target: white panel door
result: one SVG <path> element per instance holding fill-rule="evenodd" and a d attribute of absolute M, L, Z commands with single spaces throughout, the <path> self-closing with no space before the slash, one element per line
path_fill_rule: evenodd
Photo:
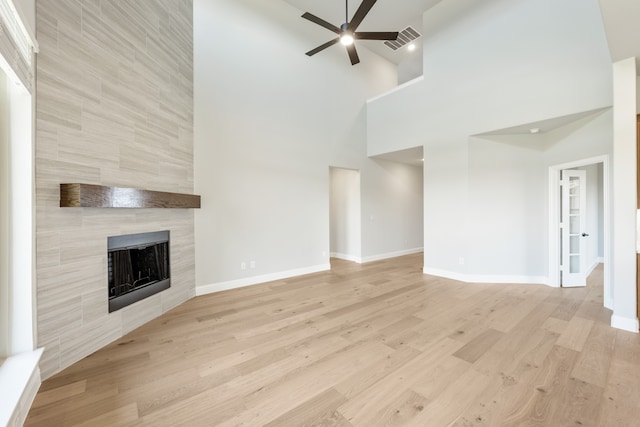
<path fill-rule="evenodd" d="M 580 170 L 563 170 L 561 183 L 562 203 L 561 228 L 562 232 L 562 259 L 561 274 L 563 287 L 573 287 L 586 286 L 586 240 L 589 236 L 586 232 L 586 171 Z"/>

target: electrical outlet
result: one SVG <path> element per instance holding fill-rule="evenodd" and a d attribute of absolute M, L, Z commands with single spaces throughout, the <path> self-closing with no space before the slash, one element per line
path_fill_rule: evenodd
<path fill-rule="evenodd" d="M 246 262 L 242 261 L 244 262 L 241 262 L 240 266 L 241 270 L 246 270 L 247 267 Z"/>
<path fill-rule="evenodd" d="M 326 257 L 327 255 L 326 251 L 323 251 L 322 253 L 322 257 Z"/>
<path fill-rule="evenodd" d="M 460 257 L 459 260 L 459 265 L 464 265 L 465 262 L 464 257 Z"/>
<path fill-rule="evenodd" d="M 250 261 L 250 268 L 253 269 L 256 267 L 256 262 L 254 261 Z"/>

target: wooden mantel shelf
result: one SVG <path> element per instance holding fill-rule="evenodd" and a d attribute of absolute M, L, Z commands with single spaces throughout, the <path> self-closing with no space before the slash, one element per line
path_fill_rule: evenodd
<path fill-rule="evenodd" d="M 114 187 L 79 183 L 60 183 L 60 207 L 85 207 L 108 208 L 200 208 L 200 196 L 180 193 L 174 193 L 154 191 L 131 188 Z"/>

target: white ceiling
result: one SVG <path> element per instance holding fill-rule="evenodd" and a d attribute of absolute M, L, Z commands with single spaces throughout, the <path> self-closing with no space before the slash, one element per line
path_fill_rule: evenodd
<path fill-rule="evenodd" d="M 599 0 L 611 56 L 613 62 L 632 57 L 640 58 L 640 0 Z M 400 31 L 410 26 L 422 34 L 422 14 L 438 3 L 442 0 L 405 0 L 401 2 L 386 0 L 378 0 L 360 26 L 358 31 Z M 301 15 L 305 12 L 309 12 L 339 27 L 345 20 L 345 0 L 283 0 L 287 3 L 299 10 Z M 510 128 L 491 131 L 477 136 L 489 135 L 530 134 L 530 129 L 537 128 L 543 133 L 548 132 L 601 111 L 594 110 L 557 118 L 524 124 Z M 405 48 L 394 51 L 387 47 L 380 41 L 357 41 L 358 48 L 366 48 L 397 65 L 410 55 L 422 55 L 421 37 L 415 43 L 418 47 L 414 52 L 410 52 Z M 422 146 L 374 157 L 414 165 L 422 165 Z M 333 33 L 311 22 L 307 22 L 313 29 L 315 44 L 309 46 L 309 50 L 336 37 Z M 349 20 L 360 5 L 361 0 L 350 0 L 349 5 Z M 337 45 L 333 49 L 343 48 Z"/>
<path fill-rule="evenodd" d="M 405 0 L 401 2 L 389 0 L 378 0 L 357 30 L 362 31 L 401 31 L 410 25 L 421 34 L 422 32 L 422 13 L 436 4 L 441 0 Z M 301 15 L 306 11 L 338 27 L 345 22 L 345 0 L 283 0 L 299 10 Z M 358 48 L 367 48 L 393 63 L 398 64 L 409 55 L 422 55 L 421 42 L 419 38 L 416 42 L 417 49 L 411 53 L 405 48 L 394 51 L 388 47 L 381 41 L 373 41 L 361 40 L 356 42 Z M 314 37 L 316 44 L 309 46 L 309 50 L 334 38 L 335 34 L 309 21 L 308 25 L 318 27 Z M 361 0 L 350 0 L 349 5 L 349 20 L 361 4 Z M 334 46 L 329 49 L 338 49 L 342 46 Z"/>
<path fill-rule="evenodd" d="M 411 148 L 397 151 L 374 156 L 370 157 L 375 159 L 375 158 L 402 163 L 414 166 L 418 166 L 422 167 L 424 163 L 423 146 L 420 146 Z"/>
<path fill-rule="evenodd" d="M 511 135 L 539 133 L 547 133 L 592 115 L 598 114 L 610 108 L 608 107 L 582 112 L 540 121 L 532 122 L 508 128 L 490 131 L 472 136 L 506 135 Z M 537 132 L 532 132 L 531 129 L 537 129 Z"/>
<path fill-rule="evenodd" d="M 636 0 L 599 0 L 612 61 L 615 62 L 636 56 L 636 62 L 640 56 L 640 1 Z"/>
<path fill-rule="evenodd" d="M 612 59 L 612 63 L 631 57 L 640 58 L 640 24 L 640 0 L 599 0 Z M 362 31 L 400 31 L 410 25 L 422 34 L 422 13 L 442 0 L 404 0 L 400 2 L 389 0 L 378 0 L 359 28 Z M 283 0 L 303 13 L 309 12 L 337 26 L 341 25 L 345 19 L 345 0 Z M 405 49 L 394 51 L 387 47 L 380 41 L 358 41 L 358 47 L 369 49 L 393 63 L 398 64 L 410 55 L 422 55 L 421 38 L 415 43 L 418 48 L 413 53 Z M 316 44 L 309 46 L 309 50 L 333 38 L 333 33 L 309 21 L 310 26 L 316 27 L 314 34 Z M 349 17 L 353 16 L 356 10 L 360 6 L 361 0 L 350 0 L 349 5 Z M 340 49 L 338 45 L 331 49 Z"/>

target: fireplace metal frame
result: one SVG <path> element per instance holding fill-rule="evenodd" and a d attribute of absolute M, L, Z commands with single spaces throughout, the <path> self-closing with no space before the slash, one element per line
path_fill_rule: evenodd
<path fill-rule="evenodd" d="M 109 313 L 113 312 L 143 299 L 170 288 L 171 281 L 170 254 L 170 231 L 161 231 L 108 237 L 108 252 L 126 249 L 135 249 L 161 243 L 167 243 L 168 278 L 156 282 L 115 297 L 109 296 L 109 286 L 107 287 L 108 299 L 109 302 L 108 307 Z"/>

